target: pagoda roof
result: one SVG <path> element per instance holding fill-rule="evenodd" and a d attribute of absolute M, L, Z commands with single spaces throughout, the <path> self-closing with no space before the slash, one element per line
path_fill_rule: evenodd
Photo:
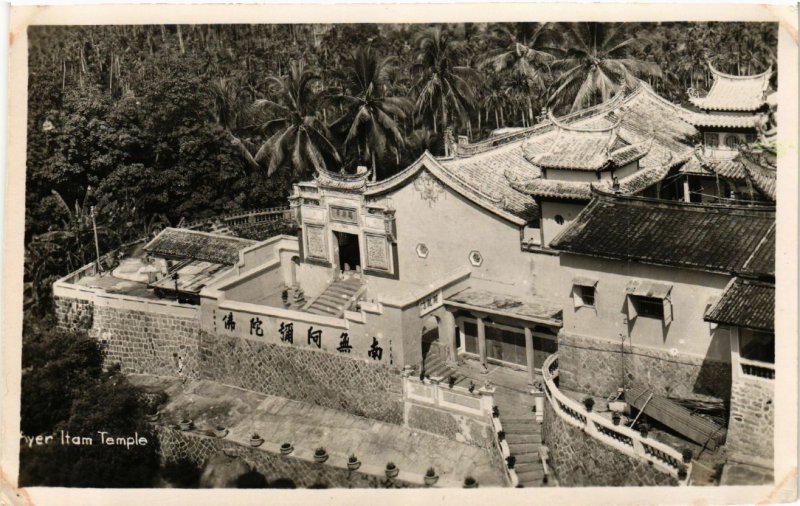
<path fill-rule="evenodd" d="M 757 129 L 763 120 L 763 115 L 742 115 L 720 114 L 697 112 L 692 114 L 687 115 L 687 121 L 696 127 L 717 128 L 746 129 Z"/>
<path fill-rule="evenodd" d="M 769 80 L 772 74 L 771 67 L 761 74 L 746 76 L 737 76 L 720 72 L 709 64 L 709 68 L 714 77 L 713 83 L 705 97 L 691 97 L 690 101 L 699 108 L 708 111 L 736 111 L 747 112 L 759 110 L 766 104 L 766 93 L 769 86 Z"/>

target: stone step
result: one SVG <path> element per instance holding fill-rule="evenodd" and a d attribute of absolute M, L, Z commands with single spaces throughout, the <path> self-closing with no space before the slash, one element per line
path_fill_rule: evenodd
<path fill-rule="evenodd" d="M 541 434 L 541 428 L 532 424 L 520 424 L 508 423 L 502 419 L 502 413 L 500 418 L 504 431 L 508 434 L 517 434 L 530 435 Z"/>
<path fill-rule="evenodd" d="M 336 315 L 336 313 L 331 312 L 319 307 L 313 306 L 311 306 L 305 311 L 314 314 L 326 316 Z"/>
<path fill-rule="evenodd" d="M 533 434 L 521 434 L 507 433 L 506 438 L 509 445 L 516 444 L 537 444 L 537 445 L 541 443 L 541 433 Z M 504 430 L 505 432 L 505 425 Z"/>
<path fill-rule="evenodd" d="M 347 294 L 351 295 L 357 292 L 360 287 L 359 285 L 355 285 L 347 284 L 348 285 L 340 284 L 333 284 L 328 286 L 328 288 L 324 291 L 329 292 L 333 292 Z"/>
<path fill-rule="evenodd" d="M 326 305 L 330 307 L 340 308 L 347 304 L 347 299 L 331 296 L 323 293 L 320 297 L 315 300 L 315 304 L 319 303 Z"/>
<path fill-rule="evenodd" d="M 509 416 L 503 416 L 502 410 L 500 413 L 503 423 L 516 424 L 536 424 L 533 414 L 529 417 L 522 418 L 518 418 Z"/>
<path fill-rule="evenodd" d="M 511 454 L 515 456 L 517 465 L 529 464 L 540 463 L 540 457 L 538 452 L 534 453 L 530 453 L 516 454 L 511 450 Z"/>
<path fill-rule="evenodd" d="M 320 303 L 316 302 L 308 309 L 314 308 L 325 312 L 329 314 L 338 314 L 341 310 L 341 308 L 332 305 L 328 303 Z"/>
<path fill-rule="evenodd" d="M 518 455 L 531 453 L 538 455 L 540 444 L 538 443 L 517 443 L 509 442 L 509 449 L 512 455 Z"/>
<path fill-rule="evenodd" d="M 537 471 L 533 471 L 521 472 L 515 468 L 520 483 L 525 487 L 529 487 L 546 486 L 543 482 L 544 475 L 544 471 L 541 469 Z"/>

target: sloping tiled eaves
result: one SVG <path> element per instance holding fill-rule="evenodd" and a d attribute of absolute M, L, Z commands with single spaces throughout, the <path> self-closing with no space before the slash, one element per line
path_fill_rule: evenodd
<path fill-rule="evenodd" d="M 167 228 L 145 246 L 145 250 L 152 255 L 199 260 L 228 265 L 233 265 L 239 261 L 239 250 L 257 243 L 255 241 L 239 238 L 216 235 L 181 229 Z"/>
<path fill-rule="evenodd" d="M 738 272 L 774 222 L 774 211 L 760 210 L 753 211 L 695 205 L 656 203 L 645 201 L 601 197 L 594 199 L 565 231 L 550 245 L 554 248 L 574 253 L 721 272 Z"/>
<path fill-rule="evenodd" d="M 742 273 L 753 276 L 761 276 L 774 277 L 775 273 L 775 248 L 776 244 L 775 223 L 753 253 L 743 266 Z"/>
<path fill-rule="evenodd" d="M 753 281 L 736 278 L 726 289 L 720 299 L 708 312 L 705 316 L 705 320 L 713 322 L 760 330 L 774 330 L 775 308 L 775 289 L 774 284 Z"/>

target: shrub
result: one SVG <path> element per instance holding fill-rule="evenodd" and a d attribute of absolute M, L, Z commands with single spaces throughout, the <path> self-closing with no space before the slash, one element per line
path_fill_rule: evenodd
<path fill-rule="evenodd" d="M 590 397 L 586 397 L 583 401 L 584 406 L 588 412 L 591 412 L 595 404 L 594 398 Z"/>
<path fill-rule="evenodd" d="M 315 455 L 320 456 L 322 456 L 326 454 L 326 450 L 322 447 L 318 447 L 315 451 Z"/>
<path fill-rule="evenodd" d="M 354 463 L 358 462 L 358 460 L 355 454 L 351 454 L 347 462 Z"/>
<path fill-rule="evenodd" d="M 429 467 L 426 472 L 426 476 L 430 477 L 434 477 L 435 475 L 435 470 L 433 467 Z"/>
<path fill-rule="evenodd" d="M 396 468 L 396 466 L 393 462 L 389 462 L 388 464 L 387 462 L 386 469 L 387 469 L 391 470 Z"/>

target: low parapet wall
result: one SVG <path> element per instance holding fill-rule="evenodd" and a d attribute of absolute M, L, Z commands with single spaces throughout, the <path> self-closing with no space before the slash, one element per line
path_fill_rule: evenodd
<path fill-rule="evenodd" d="M 544 362 L 542 369 L 546 399 L 543 426 L 543 439 L 550 451 L 550 461 L 561 485 L 568 486 L 644 486 L 685 484 L 691 470 L 683 466 L 680 452 L 652 439 L 648 439 L 627 427 L 614 425 L 608 420 L 596 413 L 586 411 L 580 404 L 560 392 L 554 381 L 558 374 L 558 354 L 553 354 Z M 679 481 L 678 474 L 681 469 L 686 470 L 686 476 Z"/>

